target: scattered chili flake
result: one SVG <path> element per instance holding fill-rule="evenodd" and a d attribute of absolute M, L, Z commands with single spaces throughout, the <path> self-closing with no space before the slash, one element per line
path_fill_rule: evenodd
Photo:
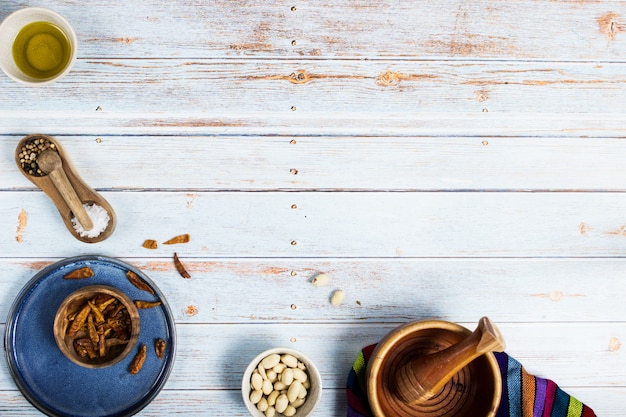
<path fill-rule="evenodd" d="M 190 240 L 190 235 L 188 234 L 183 234 L 174 237 L 162 243 L 165 245 L 188 243 Z"/>
<path fill-rule="evenodd" d="M 187 279 L 191 278 L 190 274 L 187 271 L 180 260 L 177 255 L 177 253 L 174 253 L 174 263 L 175 265 L 177 270 L 182 277 Z"/>
<path fill-rule="evenodd" d="M 143 242 L 142 246 L 147 249 L 157 249 L 158 247 L 156 240 L 148 239 Z"/>
<path fill-rule="evenodd" d="M 138 275 L 132 271 L 128 270 L 130 271 L 127 271 L 126 275 L 129 281 L 136 287 L 141 290 L 146 291 L 152 294 L 154 294 L 154 290 L 146 283 L 140 279 Z"/>
<path fill-rule="evenodd" d="M 129 368 L 129 372 L 134 375 L 138 373 L 141 369 L 146 358 L 147 353 L 147 349 L 145 344 L 141 346 L 141 347 L 131 363 L 130 367 Z"/>
<path fill-rule="evenodd" d="M 159 359 L 162 359 L 166 348 L 166 342 L 162 339 L 157 339 L 155 343 L 155 350 L 156 354 Z"/>
<path fill-rule="evenodd" d="M 152 308 L 158 306 L 162 304 L 161 301 L 150 302 L 150 301 L 135 300 L 134 303 L 137 308 L 141 309 L 145 309 Z"/>
<path fill-rule="evenodd" d="M 84 267 L 72 271 L 62 277 L 65 279 L 82 279 L 91 277 L 94 275 L 94 271 L 89 267 Z"/>

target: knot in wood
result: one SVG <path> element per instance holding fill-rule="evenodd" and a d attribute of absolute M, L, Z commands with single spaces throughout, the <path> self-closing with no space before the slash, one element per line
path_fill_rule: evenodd
<path fill-rule="evenodd" d="M 401 80 L 399 74 L 395 72 L 391 71 L 383 71 L 378 77 L 376 82 L 378 85 L 385 86 L 391 86 L 399 84 Z"/>
<path fill-rule="evenodd" d="M 618 33 L 624 30 L 623 26 L 619 20 L 620 16 L 614 12 L 610 12 L 598 18 L 598 23 L 600 32 L 605 34 L 609 41 L 613 41 Z"/>
<path fill-rule="evenodd" d="M 295 84 L 303 84 L 308 82 L 312 79 L 311 78 L 304 70 L 298 70 L 289 75 L 289 81 Z"/>

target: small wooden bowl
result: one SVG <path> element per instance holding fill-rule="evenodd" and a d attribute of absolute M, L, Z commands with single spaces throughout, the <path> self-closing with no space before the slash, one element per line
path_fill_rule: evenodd
<path fill-rule="evenodd" d="M 396 379 L 396 371 L 411 360 L 440 351 L 460 342 L 470 335 L 471 331 L 457 324 L 443 321 L 429 320 L 408 323 L 393 330 L 382 339 L 372 354 L 367 371 L 367 389 L 370 406 L 375 417 L 494 417 L 499 406 L 502 391 L 499 367 L 493 353 L 487 353 L 479 357 L 463 368 L 446 384 L 439 394 L 421 403 L 410 405 L 401 400 L 397 392 Z"/>
<path fill-rule="evenodd" d="M 78 174 L 65 151 L 59 142 L 54 138 L 50 136 L 39 134 L 34 134 L 22 138 L 16 147 L 15 160 L 20 172 L 30 181 L 38 187 L 50 198 L 57 208 L 66 227 L 71 234 L 77 239 L 85 243 L 95 243 L 100 242 L 108 238 L 113 232 L 116 226 L 117 219 L 114 211 L 110 204 L 97 192 L 86 184 Z M 33 142 L 38 139 L 47 141 L 53 144 L 61 159 L 63 168 L 68 180 L 79 199 L 82 203 L 90 205 L 95 204 L 103 208 L 107 211 L 109 217 L 109 221 L 105 229 L 99 235 L 94 237 L 82 236 L 75 230 L 72 221 L 74 215 L 63 197 L 57 189 L 48 175 L 37 176 L 25 171 L 22 167 L 19 155 L 25 144 Z"/>
<path fill-rule="evenodd" d="M 119 362 L 131 352 L 137 343 L 140 330 L 140 322 L 139 313 L 133 302 L 121 291 L 113 287 L 102 285 L 92 285 L 80 289 L 70 294 L 61 304 L 56 313 L 53 328 L 55 340 L 63 354 L 74 363 L 87 368 L 101 368 L 110 366 Z M 92 359 L 88 357 L 81 357 L 76 351 L 73 345 L 73 341 L 78 338 L 89 338 L 84 330 L 79 332 L 76 336 L 67 336 L 67 330 L 70 323 L 68 316 L 82 308 L 87 302 L 100 294 L 112 296 L 122 303 L 128 312 L 131 322 L 131 333 L 128 343 L 110 347 L 104 357 Z"/>

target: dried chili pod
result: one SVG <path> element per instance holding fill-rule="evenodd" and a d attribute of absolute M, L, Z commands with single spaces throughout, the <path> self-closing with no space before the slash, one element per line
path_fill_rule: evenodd
<path fill-rule="evenodd" d="M 147 353 L 147 349 L 145 344 L 141 346 L 141 347 L 131 363 L 129 368 L 129 372 L 134 375 L 138 373 L 141 369 L 146 358 Z"/>
<path fill-rule="evenodd" d="M 141 309 L 145 309 L 152 308 L 158 306 L 162 304 L 161 301 L 150 302 L 150 301 L 135 300 L 134 303 L 137 308 Z"/>
<path fill-rule="evenodd" d="M 87 357 L 88 356 L 88 352 L 86 348 L 83 346 L 79 345 L 75 345 L 75 350 L 78 355 L 83 358 Z"/>
<path fill-rule="evenodd" d="M 69 327 L 67 331 L 68 336 L 74 337 L 83 326 L 91 309 L 87 303 L 80 311 L 76 316 Z"/>
<path fill-rule="evenodd" d="M 156 240 L 148 239 L 147 239 L 143 242 L 142 246 L 147 249 L 157 249 L 158 247 Z"/>
<path fill-rule="evenodd" d="M 156 354 L 159 359 L 162 359 L 166 348 L 166 342 L 162 339 L 157 339 L 155 343 L 155 350 Z"/>
<path fill-rule="evenodd" d="M 104 323 L 105 319 L 102 313 L 94 303 L 93 301 L 88 301 L 87 303 L 91 310 L 94 316 L 95 322 L 98 324 Z"/>
<path fill-rule="evenodd" d="M 109 348 L 115 346 L 127 344 L 130 343 L 128 342 L 130 341 L 117 338 L 108 338 L 110 339 L 106 339 L 106 347 Z"/>
<path fill-rule="evenodd" d="M 99 303 L 95 306 L 99 309 L 98 310 L 104 313 L 105 309 L 110 305 L 116 302 L 117 301 L 116 298 L 111 296 L 107 299 L 106 300 Z"/>
<path fill-rule="evenodd" d="M 99 336 L 94 323 L 93 314 L 90 313 L 88 316 L 88 331 L 89 337 L 91 341 L 94 345 L 98 343 L 99 341 Z"/>
<path fill-rule="evenodd" d="M 187 279 L 191 278 L 190 274 L 187 271 L 180 260 L 177 255 L 177 253 L 174 253 L 174 263 L 177 270 L 182 277 Z"/>
<path fill-rule="evenodd" d="M 154 294 L 154 290 L 146 283 L 140 279 L 138 275 L 132 271 L 127 271 L 126 276 L 129 281 L 136 287 L 141 290 L 146 291 L 152 294 Z"/>
<path fill-rule="evenodd" d="M 165 245 L 188 243 L 190 240 L 190 235 L 188 234 L 183 234 L 174 237 L 162 243 Z"/>
<path fill-rule="evenodd" d="M 80 279 L 89 278 L 93 276 L 94 276 L 94 271 L 89 267 L 84 267 L 72 271 L 62 277 L 65 279 Z"/>

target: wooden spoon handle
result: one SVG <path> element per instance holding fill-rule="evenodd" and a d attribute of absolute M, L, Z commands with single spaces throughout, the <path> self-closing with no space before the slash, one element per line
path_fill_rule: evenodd
<path fill-rule="evenodd" d="M 488 352 L 505 350 L 505 341 L 497 328 L 487 317 L 483 317 L 479 322 L 477 329 L 470 335 L 459 343 L 438 352 L 417 358 L 400 367 L 396 375 L 396 388 L 398 396 L 408 404 L 416 404 L 429 399 L 441 391 L 454 375 L 476 358 Z"/>
<path fill-rule="evenodd" d="M 62 167 L 58 167 L 48 174 L 53 183 L 84 230 L 89 230 L 93 229 L 93 222 L 83 206 L 83 205 L 75 191 L 71 185 Z"/>

